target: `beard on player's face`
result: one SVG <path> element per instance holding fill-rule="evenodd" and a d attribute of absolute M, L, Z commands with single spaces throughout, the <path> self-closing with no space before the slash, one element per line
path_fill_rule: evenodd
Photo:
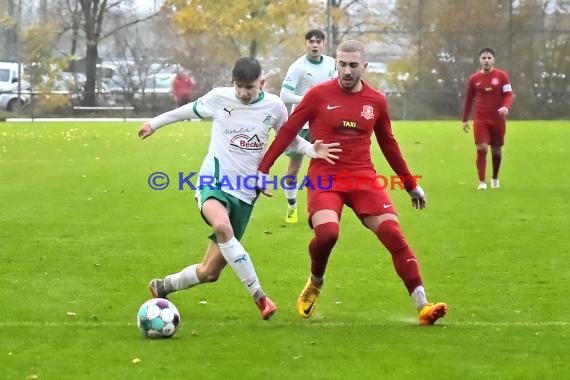
<path fill-rule="evenodd" d="M 356 86 L 360 79 L 360 76 L 355 76 L 351 74 L 345 74 L 340 77 L 340 83 L 343 88 L 347 90 L 351 90 Z"/>

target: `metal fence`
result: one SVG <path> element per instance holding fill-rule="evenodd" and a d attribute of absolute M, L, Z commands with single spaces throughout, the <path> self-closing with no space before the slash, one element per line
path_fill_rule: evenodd
<path fill-rule="evenodd" d="M 390 110 L 390 114 L 393 119 L 412 120 L 460 119 L 463 113 L 464 93 L 451 92 L 419 91 L 417 92 L 387 92 L 386 94 Z M 553 120 L 570 118 L 568 107 L 570 103 L 570 94 L 566 92 L 550 92 L 546 93 L 536 92 L 515 92 L 514 102 L 509 114 L 509 119 L 536 119 Z"/>
<path fill-rule="evenodd" d="M 11 109 L 7 111 L 1 99 L 8 94 L 0 94 L 0 106 L 4 106 L 0 113 L 0 119 L 15 118 L 86 117 L 91 118 L 148 118 L 177 107 L 168 94 L 158 97 L 154 94 L 148 94 L 142 97 L 135 97 L 129 93 L 97 93 L 98 101 L 97 106 L 86 107 L 82 105 L 81 100 L 84 94 L 80 92 L 34 92 L 23 94 L 23 99 L 20 103 L 11 105 Z M 385 92 L 389 107 L 391 118 L 395 120 L 438 120 L 459 119 L 462 114 L 464 98 L 464 93 L 444 91 L 416 91 L 414 92 Z M 570 94 L 566 92 L 515 92 L 515 99 L 509 117 L 511 119 L 570 119 L 570 114 L 568 107 L 570 100 Z"/>
<path fill-rule="evenodd" d="M 15 118 L 72 118 L 76 117 L 87 118 L 148 118 L 171 109 L 176 106 L 169 93 L 161 94 L 148 93 L 144 94 L 135 94 L 127 92 L 96 92 L 96 106 L 85 106 L 83 102 L 86 92 L 74 91 L 23 91 L 18 93 L 14 91 L 0 93 L 0 119 Z"/>

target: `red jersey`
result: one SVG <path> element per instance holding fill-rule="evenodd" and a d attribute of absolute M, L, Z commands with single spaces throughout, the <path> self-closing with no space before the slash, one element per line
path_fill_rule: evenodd
<path fill-rule="evenodd" d="M 475 100 L 475 111 L 474 120 L 491 120 L 503 117 L 497 113 L 499 108 L 504 107 L 510 108 L 512 101 L 512 90 L 508 74 L 504 71 L 495 68 L 489 72 L 483 72 L 479 71 L 470 76 L 468 81 L 467 90 L 462 121 L 466 122 L 470 115 L 473 103 Z"/>
<path fill-rule="evenodd" d="M 328 176 L 347 172 L 353 175 L 377 176 L 371 158 L 371 136 L 373 132 L 386 159 L 396 174 L 406 179 L 404 183 L 407 190 L 414 189 L 416 182 L 409 171 L 392 131 L 385 96 L 364 81 L 362 91 L 352 92 L 343 89 L 336 78 L 317 85 L 308 91 L 282 128 L 260 163 L 259 170 L 264 173 L 268 173 L 270 168 L 291 142 L 304 124 L 308 121 L 312 141 L 321 140 L 325 143 L 339 142 L 342 150 L 336 163 L 332 165 L 321 159 L 312 159 L 308 171 L 309 177 Z"/>
<path fill-rule="evenodd" d="M 194 83 L 191 77 L 181 74 L 177 74 L 173 80 L 172 85 L 172 92 L 174 97 L 178 101 L 185 98 L 189 98 L 192 92 L 193 87 Z"/>

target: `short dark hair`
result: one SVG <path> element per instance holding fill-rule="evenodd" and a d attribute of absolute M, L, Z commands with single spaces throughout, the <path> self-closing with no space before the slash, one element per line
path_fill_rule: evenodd
<path fill-rule="evenodd" d="M 324 32 L 319 29 L 313 29 L 309 31 L 308 31 L 305 36 L 305 40 L 307 41 L 314 37 L 321 40 L 325 40 L 325 36 Z"/>
<path fill-rule="evenodd" d="M 494 57 L 495 57 L 495 53 L 493 49 L 489 48 L 484 48 L 479 52 L 479 56 L 480 56 L 484 53 L 489 53 Z"/>
<path fill-rule="evenodd" d="M 261 77 L 262 69 L 259 61 L 254 57 L 241 57 L 236 61 L 232 70 L 232 81 L 236 83 L 248 84 L 252 83 Z"/>

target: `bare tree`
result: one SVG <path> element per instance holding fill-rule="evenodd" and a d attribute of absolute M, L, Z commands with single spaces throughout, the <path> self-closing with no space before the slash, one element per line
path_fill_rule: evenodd
<path fill-rule="evenodd" d="M 107 13 L 111 12 L 115 9 L 118 9 L 122 2 L 118 0 L 117 1 L 97 0 L 80 0 L 83 16 L 83 29 L 85 34 L 86 44 L 86 53 L 85 57 L 86 73 L 85 94 L 83 103 L 88 106 L 92 106 L 96 105 L 96 98 L 95 94 L 97 74 L 98 48 L 99 42 L 103 39 L 121 30 L 130 26 L 144 21 L 156 16 L 158 12 L 143 18 L 134 20 L 118 27 L 103 34 L 102 30 L 105 17 Z"/>

